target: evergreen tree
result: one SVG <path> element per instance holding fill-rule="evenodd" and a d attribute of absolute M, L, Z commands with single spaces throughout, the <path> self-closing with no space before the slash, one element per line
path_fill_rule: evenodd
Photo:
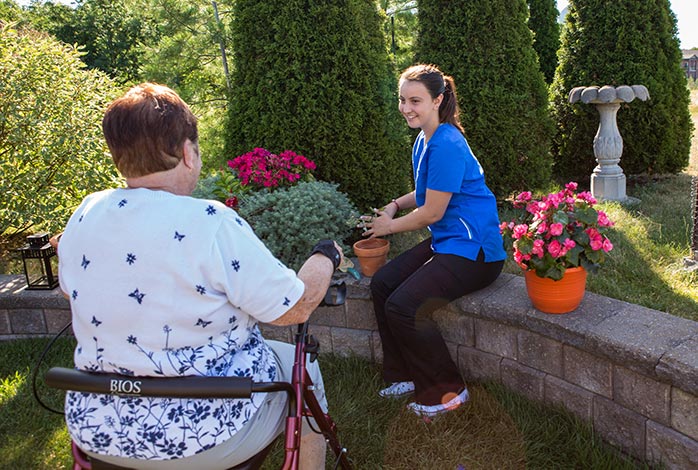
<path fill-rule="evenodd" d="M 363 0 L 320 0 L 313 2 L 297 0 L 251 0 L 234 3 L 232 33 L 235 68 L 231 76 L 232 87 L 227 140 L 229 158 L 262 146 L 275 153 L 288 149 L 303 154 L 317 163 L 316 178 L 337 184 L 361 210 L 384 203 L 409 189 L 409 148 L 404 123 L 398 114 L 395 76 L 388 58 L 388 46 L 384 32 L 385 16 L 379 12 L 376 3 Z"/>
<path fill-rule="evenodd" d="M 553 113 L 558 127 L 554 141 L 554 150 L 559 159 L 555 163 L 555 173 L 567 177 L 589 176 L 596 164 L 593 152 L 593 141 L 599 125 L 599 114 L 593 105 L 571 104 L 567 100 L 571 89 L 578 86 L 628 85 L 641 84 L 648 88 L 651 100 L 644 102 L 637 100 L 622 106 L 618 114 L 618 125 L 624 147 L 620 165 L 626 174 L 657 173 L 671 173 L 681 171 L 688 163 L 693 125 L 688 111 L 689 97 L 685 76 L 680 66 L 681 54 L 677 37 L 676 19 L 670 8 L 669 0 L 571 0 L 561 39 L 560 62 L 552 87 Z"/>
<path fill-rule="evenodd" d="M 540 68 L 545 78 L 546 83 L 550 84 L 553 79 L 555 70 L 557 66 L 557 53 L 560 43 L 560 26 L 557 21 L 559 14 L 555 0 L 528 0 L 529 10 L 530 14 L 528 22 L 529 28 L 534 32 L 534 39 L 533 46 L 538 55 Z"/>
<path fill-rule="evenodd" d="M 527 25 L 528 11 L 525 0 L 454 0 L 446 2 L 439 0 L 419 0 L 419 34 L 417 39 L 416 54 L 418 62 L 435 64 L 444 72 L 454 77 L 461 111 L 461 120 L 471 147 L 484 169 L 488 184 L 500 198 L 515 190 L 547 187 L 549 182 L 551 161 L 549 146 L 552 129 L 548 114 L 547 88 L 532 43 L 532 34 Z"/>

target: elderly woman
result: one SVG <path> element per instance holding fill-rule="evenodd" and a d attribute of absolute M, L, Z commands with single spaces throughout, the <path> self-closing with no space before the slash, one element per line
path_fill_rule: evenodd
<path fill-rule="evenodd" d="M 141 376 L 250 376 L 259 381 L 289 381 L 294 351 L 291 345 L 263 339 L 257 322 L 284 325 L 305 322 L 321 300 L 343 255 L 335 242 L 320 243 L 297 274 L 278 261 L 237 213 L 216 201 L 190 198 L 201 170 L 196 118 L 176 93 L 165 86 L 147 83 L 135 87 L 109 105 L 103 120 L 103 131 L 114 162 L 126 181 L 126 188 L 104 190 L 89 195 L 73 213 L 58 246 L 60 286 L 70 300 L 77 345 L 74 356 L 76 368 Z M 131 468 L 157 469 L 228 468 L 249 459 L 284 430 L 286 394 L 255 394 L 252 399 L 201 399 L 133 398 L 69 392 L 66 401 L 66 422 L 74 442 L 90 455 L 102 461 Z M 324 468 L 325 448 L 323 436 L 310 432 L 303 435 L 301 468 Z M 309 365 L 319 401 L 326 407 L 322 379 L 316 362 Z"/>

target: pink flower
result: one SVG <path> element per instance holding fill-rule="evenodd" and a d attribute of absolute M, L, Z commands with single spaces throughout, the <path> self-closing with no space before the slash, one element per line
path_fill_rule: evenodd
<path fill-rule="evenodd" d="M 554 223 L 550 225 L 550 231 L 551 235 L 556 236 L 558 236 L 562 234 L 564 229 L 564 225 L 561 223 Z"/>
<path fill-rule="evenodd" d="M 591 205 L 597 204 L 597 200 L 592 196 L 590 192 L 586 191 L 584 192 L 580 192 L 577 196 L 578 199 L 586 202 L 590 204 Z"/>
<path fill-rule="evenodd" d="M 614 225 L 615 224 L 611 221 L 610 221 L 606 213 L 600 210 L 598 212 L 598 222 L 599 226 L 604 227 L 610 227 Z"/>
<path fill-rule="evenodd" d="M 541 258 L 544 256 L 544 241 L 539 239 L 534 241 L 533 246 L 531 253 Z"/>
<path fill-rule="evenodd" d="M 516 201 L 526 202 L 530 201 L 532 198 L 532 193 L 529 191 L 525 191 L 516 196 Z"/>
<path fill-rule="evenodd" d="M 568 239 L 565 240 L 563 244 L 565 253 L 570 250 L 576 246 L 576 242 L 573 240 L 568 238 Z"/>
<path fill-rule="evenodd" d="M 225 205 L 233 209 L 237 209 L 239 206 L 239 202 L 237 197 L 236 196 L 232 196 L 232 197 L 226 199 L 225 201 Z"/>
<path fill-rule="evenodd" d="M 555 258 L 559 257 L 561 253 L 562 249 L 562 245 L 556 240 L 552 240 L 548 246 L 548 252 Z"/>
<path fill-rule="evenodd" d="M 604 238 L 602 248 L 604 252 L 608 252 L 612 250 L 613 249 L 613 245 L 609 239 L 608 238 Z"/>
<path fill-rule="evenodd" d="M 521 225 L 516 225 L 513 229 L 512 237 L 515 239 L 519 239 L 520 238 L 527 235 L 528 227 L 528 225 L 524 224 L 519 224 Z"/>

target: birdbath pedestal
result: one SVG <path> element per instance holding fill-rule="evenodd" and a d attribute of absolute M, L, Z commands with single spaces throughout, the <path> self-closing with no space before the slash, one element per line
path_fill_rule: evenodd
<path fill-rule="evenodd" d="M 617 113 L 620 108 L 621 103 L 631 103 L 635 98 L 645 101 L 649 99 L 649 92 L 644 85 L 618 86 L 602 86 L 574 87 L 569 94 L 569 102 L 573 104 L 579 102 L 595 105 L 600 115 L 600 121 L 598 130 L 593 142 L 593 149 L 597 164 L 591 176 L 591 194 L 598 200 L 608 200 L 625 201 L 629 199 L 626 194 L 626 178 L 619 164 L 623 149 L 623 142 L 617 126 Z"/>

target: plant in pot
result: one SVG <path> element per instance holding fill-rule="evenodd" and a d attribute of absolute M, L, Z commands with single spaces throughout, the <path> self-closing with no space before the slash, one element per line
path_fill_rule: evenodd
<path fill-rule="evenodd" d="M 594 273 L 605 260 L 607 253 L 614 247 L 605 232 L 614 225 L 604 212 L 593 207 L 597 202 L 589 192 L 576 192 L 578 184 L 570 181 L 562 191 L 550 193 L 536 200 L 528 190 L 516 196 L 512 205 L 516 215 L 511 221 L 501 223 L 500 228 L 506 244 L 513 252 L 515 262 L 524 270 L 528 295 L 537 309 L 547 313 L 566 313 L 576 309 L 584 296 L 587 271 Z"/>

